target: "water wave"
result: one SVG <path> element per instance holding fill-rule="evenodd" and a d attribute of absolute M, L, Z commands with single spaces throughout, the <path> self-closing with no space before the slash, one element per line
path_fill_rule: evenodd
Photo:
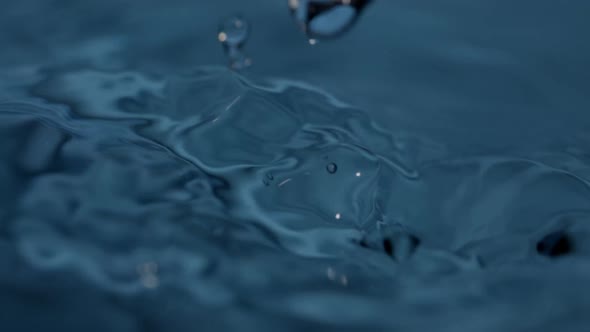
<path fill-rule="evenodd" d="M 590 274 L 588 254 L 590 179 L 588 155 L 572 144 L 549 151 L 455 155 L 443 143 L 405 133 L 391 133 L 370 119 L 366 112 L 349 105 L 310 85 L 294 81 L 248 79 L 226 69 L 207 67 L 179 76 L 154 77 L 140 72 L 109 72 L 83 67 L 36 73 L 11 87 L 13 98 L 0 101 L 0 178 L 4 188 L 0 195 L 0 236 L 3 300 L 7 325 L 22 326 L 25 313 L 34 310 L 44 326 L 109 331 L 192 330 L 205 321 L 212 328 L 232 330 L 291 324 L 291 328 L 432 330 L 525 331 L 536 328 L 568 330 L 584 319 L 582 312 L 590 303 L 583 289 Z M 537 243 L 554 231 L 564 231 L 572 249 L 561 260 L 551 260 L 535 250 Z M 66 309 L 78 315 L 58 320 L 53 316 Z M 90 324 L 93 312 L 102 318 L 100 324 Z M 536 314 L 527 320 L 522 317 L 523 310 Z"/>

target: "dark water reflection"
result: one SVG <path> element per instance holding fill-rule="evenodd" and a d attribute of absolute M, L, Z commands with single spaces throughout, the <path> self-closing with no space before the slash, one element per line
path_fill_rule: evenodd
<path fill-rule="evenodd" d="M 590 129 L 588 79 L 590 48 L 584 37 L 590 5 L 584 2 L 434 1 L 415 3 L 375 0 L 348 34 L 312 47 L 290 17 L 286 2 L 200 1 L 59 1 L 4 2 L 0 22 L 0 184 L 0 323 L 5 331 L 131 331 L 258 330 L 541 331 L 582 331 L 587 325 L 590 236 Z M 225 68 L 226 60 L 218 40 L 219 20 L 240 11 L 253 25 L 247 48 L 254 65 L 239 74 Z"/>

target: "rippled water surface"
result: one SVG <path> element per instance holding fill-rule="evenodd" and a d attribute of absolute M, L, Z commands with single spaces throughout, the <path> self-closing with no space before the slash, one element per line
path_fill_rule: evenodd
<path fill-rule="evenodd" d="M 290 13 L 287 1 L 127 1 L 4 1 L 0 18 L 0 318 L 1 331 L 373 331 L 585 331 L 590 322 L 590 148 L 590 45 L 585 37 L 590 29 L 590 3 L 579 1 L 409 1 L 372 0 L 354 26 L 343 35 L 311 45 Z M 246 19 L 252 32 L 240 49 L 252 62 L 239 72 L 230 69 L 220 41 L 220 21 L 237 14 Z"/>

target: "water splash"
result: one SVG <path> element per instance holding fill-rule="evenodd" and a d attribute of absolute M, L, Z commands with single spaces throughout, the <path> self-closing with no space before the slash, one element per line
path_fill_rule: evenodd
<path fill-rule="evenodd" d="M 588 49 L 577 31 L 587 31 L 587 5 L 582 1 L 560 6 L 545 2 L 434 2 L 381 1 L 382 9 L 366 26 L 379 41 L 346 46 L 350 53 L 334 59 L 309 58 L 278 31 L 271 31 L 262 39 L 284 41 L 290 54 L 273 56 L 274 41 L 256 49 L 267 61 L 254 82 L 226 69 L 189 71 L 185 68 L 210 63 L 221 46 L 214 37 L 218 22 L 215 13 L 233 6 L 253 6 L 243 1 L 147 1 L 72 1 L 4 1 L 0 87 L 0 323 L 3 331 L 112 331 L 192 331 L 198 321 L 208 322 L 201 329 L 215 331 L 440 331 L 584 331 L 588 325 L 590 264 L 590 144 L 586 80 Z M 304 83 L 262 79 L 269 76 L 315 80 L 315 84 L 363 104 L 388 131 L 381 130 L 367 115 Z M 269 15 L 273 1 L 258 1 L 250 20 L 279 27 L 281 15 Z M 77 47 L 98 35 L 122 40 L 106 47 Z M 381 38 L 393 19 L 403 20 L 390 38 Z M 325 171 L 329 161 L 339 164 L 335 175 Z M 318 68 L 331 59 L 333 72 Z M 265 187 L 266 173 L 272 173 L 275 180 Z M 492 23 L 502 16 L 503 30 Z"/>
<path fill-rule="evenodd" d="M 54 317 L 66 306 L 77 307 L 69 292 L 72 283 L 91 293 L 73 296 L 84 302 L 107 293 L 131 304 L 155 296 L 154 305 L 132 307 L 133 315 L 146 320 L 165 302 L 174 318 L 187 322 L 214 314 L 222 306 L 231 314 L 240 315 L 242 308 L 235 303 L 247 298 L 253 309 L 246 315 L 254 328 L 278 315 L 283 323 L 313 320 L 331 327 L 358 326 L 365 330 L 387 330 L 401 319 L 390 315 L 391 309 L 403 313 L 404 323 L 418 331 L 441 325 L 456 329 L 448 320 L 461 321 L 473 313 L 511 320 L 520 318 L 518 312 L 565 294 L 577 301 L 587 301 L 586 285 L 590 270 L 567 256 L 583 256 L 588 230 L 590 183 L 587 157 L 559 152 L 525 157 L 451 155 L 426 137 L 384 131 L 363 112 L 307 84 L 282 80 L 253 82 L 231 70 L 209 67 L 179 76 L 153 77 L 141 72 L 104 72 L 94 69 L 71 69 L 47 73 L 22 93 L 30 96 L 19 101 L 0 103 L 0 178 L 7 189 L 0 193 L 0 244 L 5 248 L 4 271 L 18 263 L 18 273 L 1 276 L 29 294 L 50 294 L 60 305 L 42 307 Z M 229 321 L 225 312 L 210 319 L 222 331 L 240 330 L 243 320 Z M 568 232 L 547 236 L 564 218 L 568 218 Z M 22 293 L 6 292 L 6 308 L 25 297 Z M 444 311 L 423 321 L 425 306 Z M 337 160 L 337 172 L 329 175 L 327 165 Z M 533 261 L 541 255 L 566 259 Z M 501 313 L 493 312 L 499 301 L 504 301 Z M 477 301 L 478 308 L 461 305 Z M 91 303 L 101 309 L 109 304 Z M 161 327 L 170 322 L 155 320 Z M 462 303 L 448 309 L 449 303 Z"/>

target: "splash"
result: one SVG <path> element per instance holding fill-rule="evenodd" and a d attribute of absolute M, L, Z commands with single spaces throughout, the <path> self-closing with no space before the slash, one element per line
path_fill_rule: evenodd
<path fill-rule="evenodd" d="M 248 320 L 254 327 L 275 315 L 295 324 L 304 320 L 335 327 L 389 328 L 401 319 L 390 315 L 392 309 L 403 314 L 404 323 L 413 326 L 450 326 L 442 331 L 454 331 L 456 324 L 475 310 L 489 315 L 495 301 L 503 301 L 497 290 L 519 294 L 505 301 L 511 309 L 491 316 L 517 318 L 518 308 L 539 302 L 538 284 L 563 280 L 563 270 L 536 263 L 546 255 L 555 259 L 584 254 L 584 237 L 571 235 L 587 229 L 589 182 L 583 175 L 583 156 L 534 154 L 524 158 L 489 155 L 452 157 L 444 147 L 425 138 L 384 131 L 364 112 L 304 83 L 285 80 L 252 81 L 227 69 L 205 68 L 183 75 L 155 78 L 140 72 L 105 72 L 92 69 L 73 69 L 51 72 L 22 91 L 22 99 L 0 103 L 1 132 L 0 175 L 4 188 L 1 208 L 4 254 L 19 264 L 18 279 L 12 272 L 2 276 L 18 289 L 48 294 L 64 303 L 59 309 L 77 307 L 75 297 L 59 289 L 75 287 L 85 290 L 84 300 L 106 293 L 126 303 L 153 297 L 175 309 L 168 313 L 180 321 L 193 322 L 196 312 L 224 331 L 242 328 L 243 321 L 211 316 L 220 309 L 239 315 L 243 298 L 249 302 Z M 568 292 L 573 282 L 581 290 L 589 273 L 578 265 L 564 263 L 570 272 L 573 267 L 581 277 L 553 287 L 548 296 Z M 423 306 L 439 308 L 443 313 L 424 322 Z M 149 309 L 134 308 L 134 316 L 150 318 Z M 449 304 L 477 300 L 478 308 Z M 568 170 L 555 166 L 555 160 L 568 161 Z M 92 305 L 105 311 L 110 304 L 99 302 Z M 7 294 L 13 303 L 27 297 Z M 584 296 L 572 291 L 571 296 L 584 302 Z M 537 205 L 543 199 L 551 199 L 555 204 Z M 120 321 L 105 320 L 110 327 Z"/>

